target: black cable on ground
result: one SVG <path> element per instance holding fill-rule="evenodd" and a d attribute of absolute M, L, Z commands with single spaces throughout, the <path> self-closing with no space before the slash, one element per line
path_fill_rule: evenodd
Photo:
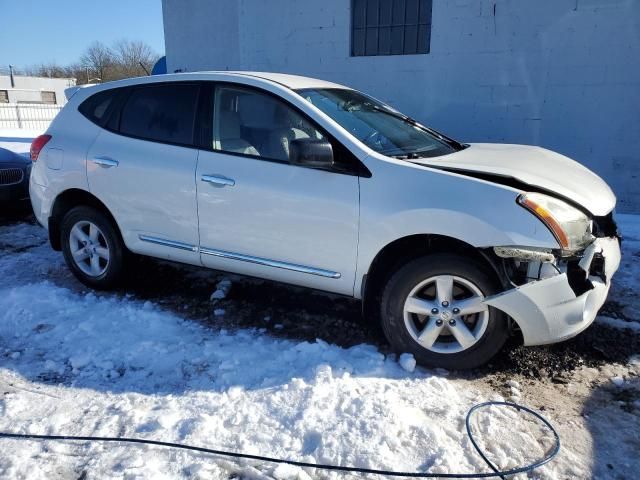
<path fill-rule="evenodd" d="M 560 447 L 560 438 L 553 426 L 540 414 L 526 407 L 510 402 L 499 402 L 493 401 L 474 405 L 468 412 L 465 420 L 467 433 L 475 449 L 488 466 L 492 469 L 494 473 L 442 473 L 420 472 L 404 472 L 304 462 L 270 457 L 236 452 L 219 450 L 177 443 L 135 438 L 86 436 L 52 435 L 21 434 L 4 432 L 0 432 L 0 438 L 49 441 L 78 441 L 141 444 L 193 451 L 227 457 L 252 460 L 280 464 L 287 464 L 300 467 L 313 468 L 324 470 L 366 474 L 393 477 L 416 478 L 494 478 L 499 477 L 503 479 L 508 476 L 531 471 L 551 461 L 558 454 Z M 553 448 L 542 458 L 528 465 L 504 471 L 500 471 L 487 457 L 476 442 L 472 433 L 470 421 L 473 413 L 480 409 L 491 406 L 504 406 L 529 413 L 539 420 L 553 433 L 555 440 Z"/>

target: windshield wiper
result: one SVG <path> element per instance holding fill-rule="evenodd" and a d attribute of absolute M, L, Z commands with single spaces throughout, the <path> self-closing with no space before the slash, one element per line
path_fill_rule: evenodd
<path fill-rule="evenodd" d="M 418 159 L 422 158 L 426 158 L 429 156 L 424 153 L 434 150 L 430 148 L 426 149 L 418 150 L 410 152 L 405 152 L 394 154 L 385 154 L 388 156 L 395 158 L 406 160 Z"/>
<path fill-rule="evenodd" d="M 413 125 L 418 123 L 414 119 L 403 114 L 387 108 L 385 108 L 375 104 L 366 102 L 362 103 L 358 103 L 354 100 L 345 101 L 341 107 L 344 110 L 349 112 L 366 110 L 367 109 L 386 114 L 398 119 L 402 120 Z M 353 108 L 357 106 L 361 108 Z"/>
<path fill-rule="evenodd" d="M 404 114 L 375 105 L 370 105 L 370 108 L 376 111 L 386 114 L 404 121 L 414 126 L 416 125 L 424 129 L 437 138 L 448 145 L 457 150 L 463 150 L 466 146 L 428 127 L 421 124 L 416 120 Z M 412 158 L 423 158 L 421 157 L 409 157 Z"/>
<path fill-rule="evenodd" d="M 416 120 L 408 116 L 398 112 L 381 107 L 374 104 L 369 106 L 372 110 L 386 114 L 393 117 L 404 121 L 412 125 L 419 124 Z"/>
<path fill-rule="evenodd" d="M 465 149 L 467 145 L 462 144 L 428 127 L 421 124 L 416 120 L 406 115 L 391 109 L 376 104 L 365 102 L 367 103 L 360 104 L 371 110 L 385 114 L 409 124 L 413 126 L 417 126 L 425 130 L 442 142 L 448 145 L 457 151 Z M 358 104 L 353 100 L 344 101 L 342 108 L 345 110 L 350 112 L 356 110 L 354 107 Z M 402 158 L 422 158 L 421 156 L 415 157 L 405 157 L 406 154 L 402 154 Z M 363 110 L 361 108 L 357 110 Z"/>
<path fill-rule="evenodd" d="M 393 158 L 404 160 L 411 160 L 415 159 L 424 158 L 424 157 L 415 152 L 412 152 L 404 154 L 389 155 Z"/>

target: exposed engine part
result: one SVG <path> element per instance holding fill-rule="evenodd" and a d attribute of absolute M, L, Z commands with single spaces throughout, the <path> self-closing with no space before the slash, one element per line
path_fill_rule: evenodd
<path fill-rule="evenodd" d="M 524 261 L 532 262 L 551 263 L 555 262 L 555 257 L 551 250 L 545 249 L 538 249 L 519 247 L 507 247 L 502 246 L 498 247 L 492 247 L 496 255 L 502 258 L 512 258 Z"/>
<path fill-rule="evenodd" d="M 552 277 L 559 274 L 560 272 L 559 268 L 555 264 L 548 262 L 529 262 L 527 270 L 527 280 L 532 281 L 536 280 L 540 280 Z"/>

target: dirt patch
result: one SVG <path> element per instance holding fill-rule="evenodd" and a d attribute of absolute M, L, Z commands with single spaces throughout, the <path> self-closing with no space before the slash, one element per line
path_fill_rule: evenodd
<path fill-rule="evenodd" d="M 640 336 L 630 330 L 624 330 L 607 326 L 596 322 L 581 334 L 574 338 L 564 342 L 548 346 L 534 347 L 526 347 L 512 343 L 496 356 L 486 368 L 487 371 L 500 371 L 505 373 L 518 374 L 530 378 L 548 378 L 561 383 L 566 374 L 582 366 L 595 367 L 609 363 L 626 363 L 630 357 L 640 351 Z"/>
<path fill-rule="evenodd" d="M 274 282 L 224 274 L 220 272 L 145 259 L 139 262 L 124 291 L 133 294 L 136 298 L 152 300 L 182 315 L 196 320 L 214 328 L 256 328 L 278 337 L 308 341 L 318 338 L 345 347 L 366 343 L 375 345 L 384 353 L 391 353 L 379 328 L 362 318 L 360 301 Z M 522 347 L 517 337 L 512 338 L 501 352 L 488 365 L 472 372 L 475 377 L 500 372 L 506 375 L 521 375 L 526 378 L 547 379 L 562 383 L 569 373 L 582 366 L 593 367 L 609 363 L 625 363 L 631 355 L 640 352 L 640 336 L 633 331 L 614 328 L 596 322 L 583 333 L 568 341 L 548 346 L 534 347 Z M 216 289 L 216 284 L 224 278 L 232 278 L 232 286 L 226 298 L 212 302 L 210 296 Z M 621 309 L 619 305 L 612 303 L 603 307 L 609 316 Z M 214 310 L 224 310 L 224 314 L 215 315 Z"/>

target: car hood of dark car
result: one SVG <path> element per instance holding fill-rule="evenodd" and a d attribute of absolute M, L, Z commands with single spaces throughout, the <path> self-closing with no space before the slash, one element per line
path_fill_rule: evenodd
<path fill-rule="evenodd" d="M 28 156 L 19 154 L 12 151 L 4 148 L 0 148 L 0 167 L 24 167 L 28 166 L 32 162 Z"/>

